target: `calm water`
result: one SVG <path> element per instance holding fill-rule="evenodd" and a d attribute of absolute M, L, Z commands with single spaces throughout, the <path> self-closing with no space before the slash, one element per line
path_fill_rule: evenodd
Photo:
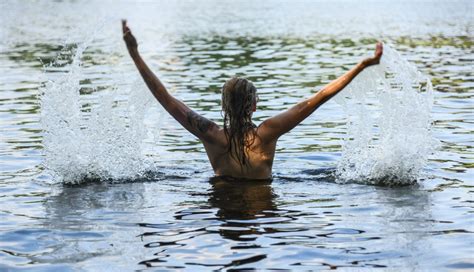
<path fill-rule="evenodd" d="M 441 271 L 474 269 L 474 199 L 474 140 L 473 5 L 471 1 L 376 2 L 342 1 L 295 1 L 291 4 L 281 1 L 228 1 L 133 2 L 117 1 L 1 1 L 0 11 L 0 270 L 68 271 L 95 270 L 182 270 L 187 271 L 240 269 L 341 270 Z M 399 188 L 379 187 L 360 184 L 336 184 L 332 173 L 340 155 L 347 117 L 336 103 L 330 101 L 278 143 L 273 183 L 230 183 L 211 179 L 213 174 L 201 144 L 153 103 L 145 120 L 148 127 L 158 127 L 158 135 L 146 137 L 147 152 L 160 168 L 155 179 L 143 181 L 132 180 L 120 183 L 94 182 L 75 186 L 58 183 L 44 170 L 42 132 L 38 94 L 48 79 L 53 80 L 68 71 L 75 49 L 86 44 L 79 75 L 85 115 L 91 105 L 100 105 L 99 94 L 123 87 L 140 90 L 144 88 L 121 40 L 119 18 L 127 18 L 139 41 L 142 54 L 175 95 L 207 117 L 221 123 L 219 87 L 233 74 L 245 75 L 255 83 L 261 96 L 256 123 L 296 103 L 342 73 L 372 51 L 375 40 L 383 39 L 431 78 L 436 90 L 432 112 L 434 136 L 442 142 L 438 152 L 432 156 L 418 184 Z M 59 56 L 60 60 L 53 67 L 42 69 Z"/>

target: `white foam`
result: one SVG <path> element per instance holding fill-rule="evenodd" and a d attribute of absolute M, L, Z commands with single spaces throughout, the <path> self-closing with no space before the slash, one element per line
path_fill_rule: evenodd
<path fill-rule="evenodd" d="M 80 95 L 80 81 L 84 75 L 84 69 L 81 65 L 81 57 L 88 44 L 86 43 L 76 48 L 72 64 L 68 65 L 65 72 L 56 77 L 57 73 L 49 74 L 50 78 L 45 85 L 40 96 L 41 106 L 41 122 L 43 130 L 44 160 L 43 164 L 46 169 L 54 178 L 54 182 L 78 183 L 88 179 L 95 179 L 115 181 L 140 178 L 150 171 L 154 171 L 154 164 L 143 151 L 143 143 L 147 136 L 147 128 L 144 124 L 144 117 L 153 99 L 147 90 L 137 84 L 132 84 L 133 90 L 116 87 L 108 91 L 93 95 Z M 90 111 L 84 109 L 84 105 L 93 101 Z"/>
<path fill-rule="evenodd" d="M 342 156 L 338 164 L 336 173 L 338 182 L 353 182 L 388 185 L 400 185 L 411 184 L 421 177 L 423 168 L 426 164 L 429 156 L 437 148 L 438 143 L 433 137 L 431 131 L 431 109 L 433 102 L 433 92 L 431 81 L 420 73 L 416 68 L 405 60 L 393 49 L 385 44 L 384 52 L 380 65 L 370 67 L 364 71 L 336 98 L 336 102 L 340 103 L 348 116 L 347 127 L 347 134 L 344 140 Z"/>

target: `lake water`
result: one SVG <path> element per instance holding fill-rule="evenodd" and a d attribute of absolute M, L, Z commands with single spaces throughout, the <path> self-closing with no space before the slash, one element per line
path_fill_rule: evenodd
<path fill-rule="evenodd" d="M 272 269 L 291 270 L 316 270 L 465 271 L 474 269 L 474 170 L 474 94 L 473 1 L 257 1 L 208 1 L 1 1 L 0 11 L 0 270 L 62 271 L 179 270 L 187 271 Z M 121 34 L 120 18 L 127 18 L 145 59 L 160 76 L 174 95 L 205 116 L 221 124 L 220 89 L 226 79 L 235 74 L 248 77 L 258 88 L 260 100 L 255 117 L 256 124 L 309 96 L 372 52 L 376 41 L 382 39 L 424 74 L 433 82 L 432 134 L 440 143 L 413 185 L 397 187 L 337 182 L 334 173 L 342 153 L 349 117 L 337 101 L 329 101 L 278 143 L 271 182 L 235 183 L 212 179 L 213 173 L 201 144 L 163 111 L 148 93 L 126 51 Z M 152 175 L 142 179 L 128 178 L 144 166 L 145 161 L 153 164 Z M 103 181 L 81 182 L 88 173 L 99 174 Z M 60 166 L 62 175 L 55 175 L 49 169 Z M 47 134 L 48 124 L 58 125 Z"/>

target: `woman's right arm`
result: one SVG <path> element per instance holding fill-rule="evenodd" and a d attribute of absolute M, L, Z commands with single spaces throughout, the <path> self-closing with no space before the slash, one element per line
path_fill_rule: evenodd
<path fill-rule="evenodd" d="M 215 123 L 196 113 L 181 101 L 173 97 L 158 78 L 147 65 L 139 54 L 136 40 L 127 25 L 125 20 L 122 21 L 123 34 L 123 38 L 127 46 L 129 53 L 146 84 L 152 93 L 162 106 L 186 129 L 200 139 L 205 141 L 212 142 L 219 128 Z"/>
<path fill-rule="evenodd" d="M 267 141 L 273 141 L 277 139 L 282 135 L 288 132 L 310 115 L 319 107 L 342 90 L 361 72 L 366 68 L 372 65 L 378 64 L 383 52 L 383 48 L 381 43 L 377 43 L 376 49 L 374 57 L 366 59 L 359 63 L 345 74 L 327 85 L 321 90 L 309 98 L 297 104 L 286 111 L 279 114 L 264 121 L 259 127 L 259 134 L 261 138 Z"/>

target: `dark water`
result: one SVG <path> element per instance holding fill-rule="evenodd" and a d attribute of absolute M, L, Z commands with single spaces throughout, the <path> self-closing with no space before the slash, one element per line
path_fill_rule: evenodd
<path fill-rule="evenodd" d="M 227 269 L 349 270 L 434 271 L 474 269 L 473 202 L 474 171 L 473 14 L 473 4 L 469 1 L 432 1 L 416 2 L 297 1 L 290 4 L 283 1 L 235 1 L 227 3 L 215 1 L 145 2 L 7 1 L 0 3 L 0 270 L 68 271 L 73 270 L 144 270 L 148 268 L 191 271 Z M 232 183 L 214 180 L 204 150 L 198 141 L 155 105 L 145 120 L 160 127 L 158 140 L 147 138 L 148 152 L 161 169 L 153 180 L 131 180 L 123 183 L 93 182 L 74 186 L 58 183 L 44 171 L 42 132 L 38 94 L 47 79 L 54 79 L 67 71 L 75 49 L 87 43 L 79 76 L 84 103 L 99 103 L 94 95 L 123 86 L 139 89 L 143 87 L 121 40 L 119 18 L 128 18 L 146 59 L 175 95 L 209 118 L 221 123 L 219 90 L 224 81 L 234 74 L 245 75 L 258 86 L 260 102 L 255 118 L 257 123 L 289 107 L 340 75 L 372 50 L 375 40 L 384 40 L 431 78 L 435 88 L 435 100 L 432 112 L 434 136 L 441 141 L 441 147 L 431 158 L 418 184 L 399 188 L 379 187 L 360 184 L 336 184 L 332 173 L 340 156 L 346 118 L 339 105 L 330 101 L 278 143 L 273 183 Z M 43 66 L 59 56 L 61 60 L 44 72 Z"/>

